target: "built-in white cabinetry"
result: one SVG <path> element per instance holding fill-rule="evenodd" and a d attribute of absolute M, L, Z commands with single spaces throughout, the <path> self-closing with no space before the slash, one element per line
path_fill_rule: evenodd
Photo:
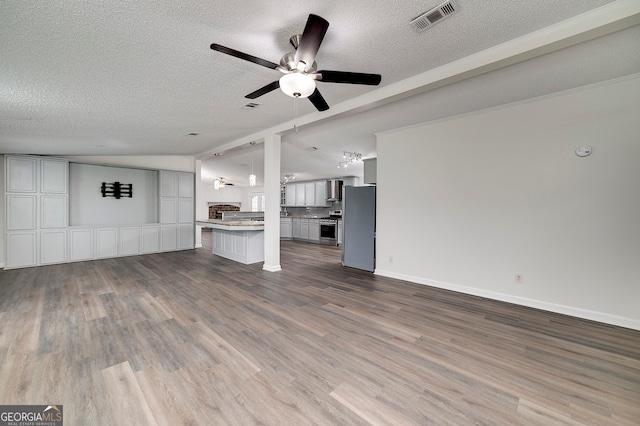
<path fill-rule="evenodd" d="M 292 233 L 293 239 L 301 239 L 301 220 L 303 219 L 297 218 L 293 218 L 292 221 Z"/>
<path fill-rule="evenodd" d="M 50 229 L 40 231 L 40 264 L 50 264 L 63 263 L 67 261 L 67 229 Z M 65 249 L 60 250 L 61 247 Z"/>
<path fill-rule="evenodd" d="M 162 225 L 160 233 L 160 247 L 162 251 L 178 250 L 194 248 L 195 244 L 194 183 L 194 177 L 193 173 L 166 171 L 160 171 L 160 221 Z"/>
<path fill-rule="evenodd" d="M 68 164 L 66 160 L 24 156 L 15 156 L 7 155 L 5 159 L 5 220 L 6 268 L 15 268 L 62 262 L 67 261 L 67 240 L 66 229 L 68 225 Z"/>
<path fill-rule="evenodd" d="M 35 266 L 38 264 L 37 255 L 37 231 L 15 231 L 6 233 L 6 244 L 7 248 L 6 255 L 6 268 L 12 268 Z"/>
<path fill-rule="evenodd" d="M 293 238 L 292 227 L 292 219 L 290 218 L 281 218 L 280 221 L 280 238 L 285 239 L 289 239 Z"/>
<path fill-rule="evenodd" d="M 159 223 L 95 226 L 69 226 L 69 162 L 62 159 L 32 156 L 5 155 L 5 185 L 5 268 L 16 268 L 88 260 L 194 248 L 195 239 L 194 206 L 194 173 L 158 171 L 158 187 L 155 196 Z"/>
<path fill-rule="evenodd" d="M 124 256 L 137 255 L 141 253 L 141 248 L 140 227 L 134 226 L 129 227 L 123 227 L 119 228 L 119 249 L 118 256 Z"/>
<path fill-rule="evenodd" d="M 118 239 L 118 229 L 114 227 L 115 228 L 96 228 L 95 233 L 95 241 L 96 243 L 95 258 L 109 258 L 118 256 L 118 249 L 117 245 Z"/>
<path fill-rule="evenodd" d="M 156 252 L 160 251 L 160 226 L 156 225 L 141 226 L 141 253 L 143 254 Z"/>
<path fill-rule="evenodd" d="M 69 261 L 79 261 L 94 259 L 93 229 L 91 228 L 69 228 Z"/>

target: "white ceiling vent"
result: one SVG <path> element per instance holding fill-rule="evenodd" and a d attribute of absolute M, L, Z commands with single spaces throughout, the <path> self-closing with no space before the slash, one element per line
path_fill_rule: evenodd
<path fill-rule="evenodd" d="M 459 11 L 460 7 L 456 0 L 450 0 L 428 11 L 413 19 L 410 24 L 416 31 L 421 32 L 431 27 L 436 23 L 445 19 Z"/>
<path fill-rule="evenodd" d="M 242 109 L 247 109 L 247 110 L 256 108 L 262 104 L 260 104 L 252 102 L 250 102 L 240 107 Z"/>

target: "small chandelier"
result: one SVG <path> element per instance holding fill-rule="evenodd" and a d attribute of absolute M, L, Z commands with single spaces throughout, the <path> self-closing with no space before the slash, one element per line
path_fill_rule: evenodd
<path fill-rule="evenodd" d="M 338 164 L 338 168 L 347 168 L 349 164 L 353 164 L 357 163 L 362 162 L 362 154 L 353 152 L 343 151 L 343 161 Z"/>

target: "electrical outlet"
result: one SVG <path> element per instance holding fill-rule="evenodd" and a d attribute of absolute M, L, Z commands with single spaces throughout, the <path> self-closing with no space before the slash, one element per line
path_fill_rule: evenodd
<path fill-rule="evenodd" d="M 520 284 L 524 283 L 523 282 L 523 275 L 521 274 L 515 274 L 515 277 L 514 282 Z"/>

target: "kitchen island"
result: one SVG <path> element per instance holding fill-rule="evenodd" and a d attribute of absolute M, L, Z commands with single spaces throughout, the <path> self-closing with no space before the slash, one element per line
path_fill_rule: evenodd
<path fill-rule="evenodd" d="M 256 220 L 231 220 L 210 219 L 206 220 L 197 220 L 196 225 L 212 229 L 212 253 L 219 256 L 245 264 L 250 264 L 264 261 L 264 222 Z"/>

